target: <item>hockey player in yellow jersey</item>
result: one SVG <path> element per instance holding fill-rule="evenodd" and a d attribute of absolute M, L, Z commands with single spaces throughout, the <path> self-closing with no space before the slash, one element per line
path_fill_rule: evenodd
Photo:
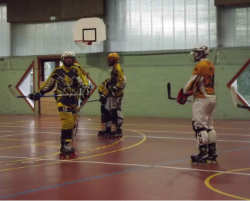
<path fill-rule="evenodd" d="M 116 53 L 110 53 L 107 58 L 108 61 L 108 65 L 113 67 L 111 73 L 109 84 L 107 88 L 105 88 L 100 96 L 100 101 L 102 102 L 106 101 L 104 109 L 105 113 L 104 112 L 106 124 L 104 130 L 99 131 L 98 136 L 103 137 L 122 137 L 122 131 L 121 127 L 123 123 L 123 116 L 121 110 L 122 99 L 124 94 L 123 93 L 124 89 L 126 85 L 126 78 L 122 69 L 119 63 L 119 55 Z M 114 121 L 116 127 L 115 131 L 111 132 L 111 126 Z"/>
<path fill-rule="evenodd" d="M 206 58 L 209 53 L 209 46 L 202 44 L 198 44 L 192 49 L 191 54 L 196 64 L 193 71 L 192 75 L 187 83 L 183 89 L 184 94 L 192 93 L 194 97 L 192 109 L 193 119 L 193 130 L 195 131 L 199 153 L 198 155 L 191 155 L 192 162 L 216 162 L 217 155 L 216 152 L 216 142 L 217 136 L 213 126 L 213 117 L 215 108 L 216 100 L 214 88 L 215 66 Z"/>
<path fill-rule="evenodd" d="M 89 97 L 90 90 L 89 83 L 85 77 L 82 72 L 78 67 L 74 66 L 75 60 L 75 56 L 74 52 L 70 51 L 66 51 L 62 54 L 61 58 L 63 65 L 54 69 L 54 70 L 46 81 L 40 89 L 29 94 L 29 98 L 34 101 L 39 100 L 40 96 L 44 94 L 50 92 L 56 85 L 56 92 L 57 96 L 56 98 L 59 114 L 61 121 L 61 147 L 60 151 L 64 158 L 65 154 L 69 156 L 74 155 L 74 148 L 69 145 L 69 142 L 71 142 L 72 136 L 72 132 L 77 115 L 77 110 L 79 110 L 78 103 L 79 93 L 79 89 L 81 89 L 83 93 L 79 96 L 83 101 Z M 62 96 L 66 94 L 68 96 Z"/>

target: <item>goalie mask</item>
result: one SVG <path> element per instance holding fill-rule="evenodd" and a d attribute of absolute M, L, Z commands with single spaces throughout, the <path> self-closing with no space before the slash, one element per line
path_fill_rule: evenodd
<path fill-rule="evenodd" d="M 114 64 L 119 62 L 119 55 L 116 53 L 110 53 L 107 58 L 108 62 L 107 60 L 109 66 L 113 66 Z"/>
<path fill-rule="evenodd" d="M 190 53 L 191 56 L 193 61 L 196 62 L 200 61 L 202 58 L 206 58 L 207 55 L 209 55 L 209 46 L 208 46 L 204 44 L 197 44 L 197 46 L 196 44 Z"/>
<path fill-rule="evenodd" d="M 64 65 L 64 66 L 68 67 L 72 66 L 75 62 L 75 53 L 72 51 L 64 51 L 61 56 L 61 60 Z"/>

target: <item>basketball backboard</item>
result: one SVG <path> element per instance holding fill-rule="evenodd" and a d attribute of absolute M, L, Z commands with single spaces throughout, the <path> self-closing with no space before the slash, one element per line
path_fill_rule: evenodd
<path fill-rule="evenodd" d="M 84 18 L 80 19 L 75 23 L 74 28 L 74 39 L 75 43 L 79 46 L 84 45 L 91 45 L 102 42 L 102 41 L 106 40 L 106 26 L 103 21 L 102 19 L 98 18 L 94 17 L 96 18 Z"/>

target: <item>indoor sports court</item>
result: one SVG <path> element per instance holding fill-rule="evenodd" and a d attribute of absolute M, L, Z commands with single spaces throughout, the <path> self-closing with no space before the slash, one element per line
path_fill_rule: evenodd
<path fill-rule="evenodd" d="M 250 158 L 250 96 L 249 92 L 250 62 L 250 1 L 239 0 L 90 0 L 71 1 L 67 0 L 42 1 L 38 0 L 15 1 L 0 0 L 0 84 L 1 88 L 0 111 L 0 200 L 249 200 Z"/>
<path fill-rule="evenodd" d="M 77 200 L 188 200 L 226 200 L 249 199 L 249 193 L 248 186 L 250 173 L 249 152 L 250 148 L 249 133 L 249 121 L 225 120 L 217 120 L 215 124 L 218 135 L 218 164 L 210 164 L 192 165 L 190 161 L 190 155 L 196 153 L 196 144 L 193 131 L 190 126 L 190 120 L 184 119 L 154 118 L 127 118 L 124 124 L 124 137 L 120 139 L 101 139 L 97 137 L 97 131 L 101 129 L 100 118 L 94 117 L 81 117 L 78 132 L 74 139 L 73 144 L 76 150 L 76 157 L 71 160 L 59 160 L 59 135 L 60 123 L 59 117 L 26 115 L 21 119 L 18 115 L 1 116 L 0 136 L 1 140 L 0 172 L 1 176 L 1 200 L 62 200 L 66 199 Z"/>

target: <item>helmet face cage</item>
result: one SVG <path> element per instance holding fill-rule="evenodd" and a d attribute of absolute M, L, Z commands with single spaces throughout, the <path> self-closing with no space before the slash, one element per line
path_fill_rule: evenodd
<path fill-rule="evenodd" d="M 109 60 L 107 61 L 109 66 L 111 66 L 115 64 L 116 63 L 118 63 L 119 59 L 119 55 L 116 53 L 110 53 L 107 58 Z"/>
<path fill-rule="evenodd" d="M 200 61 L 200 59 L 207 56 L 208 54 L 209 56 L 209 47 L 206 45 L 200 44 L 202 45 L 196 45 L 192 50 L 190 53 L 190 54 L 193 58 L 193 61 L 198 62 L 196 61 Z M 195 56 L 196 51 L 197 53 Z"/>
<path fill-rule="evenodd" d="M 75 53 L 72 51 L 64 51 L 62 55 L 61 56 L 61 60 L 63 64 L 67 67 L 68 67 L 72 66 L 75 62 Z M 72 62 L 69 64 L 70 63 L 65 63 L 65 58 L 67 57 L 68 58 L 72 58 Z"/>

